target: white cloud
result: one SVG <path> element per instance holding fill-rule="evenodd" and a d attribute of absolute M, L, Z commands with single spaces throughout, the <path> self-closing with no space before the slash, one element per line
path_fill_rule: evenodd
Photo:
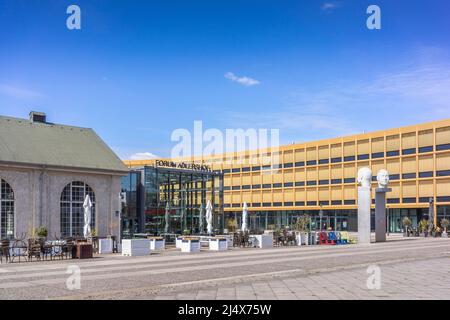
<path fill-rule="evenodd" d="M 149 152 L 138 152 L 133 154 L 128 158 L 131 160 L 146 160 L 159 158 L 158 156 Z"/>
<path fill-rule="evenodd" d="M 0 94 L 1 94 L 15 98 L 22 99 L 33 99 L 45 97 L 42 93 L 24 88 L 18 86 L 2 83 L 0 83 Z"/>
<path fill-rule="evenodd" d="M 240 77 L 236 76 L 235 74 L 231 72 L 227 72 L 224 76 L 228 79 L 234 82 L 240 83 L 242 85 L 246 86 L 250 86 L 259 85 L 260 83 L 261 82 L 257 80 L 249 77 L 244 76 Z"/>
<path fill-rule="evenodd" d="M 380 130 L 441 119 L 450 117 L 450 64 L 445 61 L 439 62 L 435 59 L 432 63 L 419 58 L 420 62 L 416 61 L 411 65 L 377 74 L 366 80 L 342 80 L 323 86 L 319 89 L 301 88 L 292 92 L 285 102 L 272 111 L 264 112 L 226 112 L 222 117 L 226 126 L 246 128 L 250 127 L 279 129 L 281 140 L 290 141 L 300 139 L 304 141 L 328 138 L 370 131 Z"/>
<path fill-rule="evenodd" d="M 338 7 L 338 4 L 335 2 L 325 2 L 324 4 L 323 2 L 321 9 L 325 11 L 331 11 Z"/>

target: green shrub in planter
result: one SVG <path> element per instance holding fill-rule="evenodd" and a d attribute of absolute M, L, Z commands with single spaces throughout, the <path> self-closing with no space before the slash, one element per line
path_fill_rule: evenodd
<path fill-rule="evenodd" d="M 44 238 L 46 238 L 48 235 L 48 231 L 46 227 L 45 227 L 42 226 L 37 229 L 36 228 L 36 233 L 39 237 Z"/>
<path fill-rule="evenodd" d="M 428 221 L 424 219 L 422 219 L 419 223 L 418 225 L 419 229 L 420 232 L 425 234 L 428 230 Z"/>

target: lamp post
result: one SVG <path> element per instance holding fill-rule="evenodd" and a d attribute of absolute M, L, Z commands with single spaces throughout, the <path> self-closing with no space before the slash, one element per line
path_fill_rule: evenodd
<path fill-rule="evenodd" d="M 389 235 L 390 231 L 390 220 L 389 211 L 389 207 L 390 206 L 386 205 L 386 209 L 387 215 L 386 213 L 387 219 L 387 235 Z"/>
<path fill-rule="evenodd" d="M 429 199 L 429 212 L 428 217 L 429 215 L 428 221 L 429 229 L 430 233 L 434 226 L 434 199 L 435 198 L 431 197 Z"/>
<path fill-rule="evenodd" d="M 323 206 L 321 203 L 319 213 L 319 227 L 320 229 L 318 230 L 322 231 L 322 224 L 323 212 L 322 208 Z"/>

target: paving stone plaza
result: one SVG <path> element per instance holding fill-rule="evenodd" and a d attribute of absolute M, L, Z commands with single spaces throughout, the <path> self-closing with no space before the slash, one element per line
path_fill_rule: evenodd
<path fill-rule="evenodd" d="M 341 299 L 450 299 L 450 238 L 402 238 L 397 236 L 384 243 L 373 243 L 369 245 L 278 247 L 268 249 L 236 248 L 223 252 L 182 253 L 171 249 L 144 257 L 124 257 L 118 254 L 97 256 L 93 259 L 11 263 L 0 265 L 0 298 L 5 299 L 193 299 L 199 300 L 296 299 L 300 300 Z M 70 286 L 74 268 L 80 272 L 79 289 Z M 373 285 L 373 274 L 378 274 L 379 286 Z"/>

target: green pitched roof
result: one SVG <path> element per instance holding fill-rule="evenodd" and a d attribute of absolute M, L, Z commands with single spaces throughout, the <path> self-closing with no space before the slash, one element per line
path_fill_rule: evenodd
<path fill-rule="evenodd" d="M 31 164 L 86 169 L 118 171 L 126 173 L 129 170 L 117 156 L 101 139 L 92 129 L 84 128 L 48 123 L 35 122 L 25 119 L 20 119 L 0 116 L 0 162 L 10 162 L 26 164 Z"/>

